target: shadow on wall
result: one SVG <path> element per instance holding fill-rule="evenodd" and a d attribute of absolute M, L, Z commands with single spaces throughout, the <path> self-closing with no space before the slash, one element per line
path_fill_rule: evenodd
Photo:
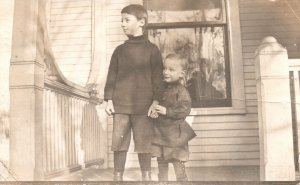
<path fill-rule="evenodd" d="M 2 112 L 0 109 L 0 181 L 5 181 L 9 180 L 10 181 L 14 181 L 15 179 L 11 172 L 8 170 L 9 160 L 9 116 L 8 112 L 2 110 Z"/>
<path fill-rule="evenodd" d="M 9 138 L 9 116 L 8 112 L 2 111 L 0 113 L 0 143 L 3 139 L 5 140 Z"/>

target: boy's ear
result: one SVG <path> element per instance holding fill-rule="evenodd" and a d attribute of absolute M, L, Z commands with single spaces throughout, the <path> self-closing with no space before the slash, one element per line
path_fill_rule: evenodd
<path fill-rule="evenodd" d="M 146 22 L 145 19 L 146 18 L 141 18 L 139 21 L 141 27 L 144 27 Z"/>

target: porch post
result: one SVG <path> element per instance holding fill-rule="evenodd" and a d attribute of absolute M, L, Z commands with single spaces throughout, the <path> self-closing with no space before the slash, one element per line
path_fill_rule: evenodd
<path fill-rule="evenodd" d="M 295 171 L 293 151 L 293 141 L 292 124 L 289 85 L 289 69 L 287 51 L 284 47 L 279 44 L 275 38 L 271 37 L 265 37 L 256 52 L 255 60 L 257 87 L 258 113 L 259 120 L 260 150 L 260 180 L 265 181 L 291 181 L 295 180 Z"/>
<path fill-rule="evenodd" d="M 43 99 L 44 77 L 44 53 L 43 30 L 43 16 L 45 5 L 45 0 L 15 0 L 14 15 L 13 29 L 12 52 L 10 68 L 10 95 L 11 99 L 10 108 L 10 167 L 12 171 L 16 174 L 18 180 L 42 180 L 43 174 L 43 153 L 42 136 L 43 132 L 42 128 L 43 116 Z"/>

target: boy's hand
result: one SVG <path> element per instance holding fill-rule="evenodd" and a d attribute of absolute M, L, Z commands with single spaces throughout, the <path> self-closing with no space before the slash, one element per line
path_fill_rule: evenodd
<path fill-rule="evenodd" d="M 105 111 L 106 111 L 106 113 L 110 116 L 115 113 L 115 112 L 112 100 L 108 100 Z"/>
<path fill-rule="evenodd" d="M 158 116 L 157 112 L 155 110 L 155 106 L 158 105 L 159 102 L 155 100 L 154 100 L 150 107 L 148 111 L 148 116 L 152 118 L 157 118 Z"/>
<path fill-rule="evenodd" d="M 156 105 L 155 107 L 155 111 L 160 114 L 165 115 L 166 115 L 166 111 L 167 111 L 166 107 L 160 105 Z"/>
<path fill-rule="evenodd" d="M 152 118 L 158 118 L 159 115 L 158 114 L 156 111 L 153 111 L 150 116 Z"/>

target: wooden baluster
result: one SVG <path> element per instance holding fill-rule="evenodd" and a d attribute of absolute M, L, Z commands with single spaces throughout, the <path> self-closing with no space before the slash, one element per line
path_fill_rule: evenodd
<path fill-rule="evenodd" d="M 61 138 L 61 109 L 60 94 L 56 93 L 57 99 L 57 169 L 61 169 L 62 168 L 61 161 L 61 141 L 62 143 Z"/>
<path fill-rule="evenodd" d="M 73 143 L 74 145 L 73 140 L 73 135 L 74 137 L 73 130 L 73 113 L 74 115 L 73 110 L 74 110 L 73 105 L 73 99 L 71 96 L 70 101 L 70 121 L 69 119 L 70 123 L 69 121 L 70 125 L 70 136 L 69 140 L 70 144 L 70 165 L 73 165 L 74 164 L 73 160 L 74 162 L 73 158 L 74 160 L 74 153 L 73 148 L 74 150 Z"/>
<path fill-rule="evenodd" d="M 65 134 L 66 150 L 66 166 L 69 166 L 70 164 L 70 152 L 69 145 L 70 147 L 69 142 L 69 128 L 70 130 L 69 121 L 69 97 L 65 97 L 65 106 L 66 104 L 65 109 Z"/>

